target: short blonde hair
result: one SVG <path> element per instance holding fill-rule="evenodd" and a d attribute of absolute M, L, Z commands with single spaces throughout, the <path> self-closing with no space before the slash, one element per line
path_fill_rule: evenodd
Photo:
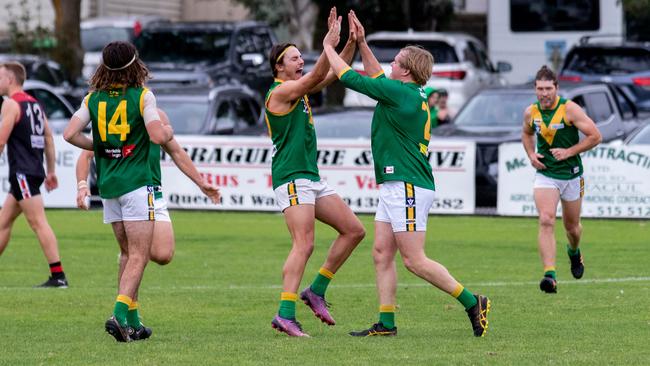
<path fill-rule="evenodd" d="M 404 56 L 400 63 L 400 66 L 407 70 L 409 70 L 415 82 L 420 85 L 425 85 L 427 81 L 431 78 L 434 61 L 432 54 L 420 46 L 414 45 L 416 46 L 411 45 L 401 49 L 400 52 L 404 51 Z"/>

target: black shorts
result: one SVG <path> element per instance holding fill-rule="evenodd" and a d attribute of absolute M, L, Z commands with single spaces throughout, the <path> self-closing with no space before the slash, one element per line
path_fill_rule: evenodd
<path fill-rule="evenodd" d="M 27 175 L 21 173 L 9 174 L 10 192 L 15 198 L 18 201 L 32 197 L 40 194 L 40 187 L 44 180 L 44 177 Z"/>

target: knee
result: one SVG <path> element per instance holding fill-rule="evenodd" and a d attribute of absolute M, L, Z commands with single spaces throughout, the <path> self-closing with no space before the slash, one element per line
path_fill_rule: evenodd
<path fill-rule="evenodd" d="M 169 252 L 161 253 L 152 253 L 150 259 L 152 261 L 159 265 L 165 265 L 169 264 L 172 260 L 174 255 L 174 251 L 167 251 Z"/>
<path fill-rule="evenodd" d="M 549 229 L 553 229 L 555 224 L 555 215 L 550 213 L 540 213 L 539 220 L 539 222 L 540 228 Z"/>
<path fill-rule="evenodd" d="M 38 217 L 26 217 L 26 219 L 30 227 L 33 231 L 37 232 L 43 229 L 46 225 L 46 221 Z"/>
<path fill-rule="evenodd" d="M 582 231 L 582 225 L 578 222 L 574 223 L 565 223 L 565 231 L 571 235 L 577 236 L 575 235 L 580 235 Z"/>
<path fill-rule="evenodd" d="M 416 275 L 421 272 L 420 270 L 422 266 L 423 261 L 419 258 L 411 257 L 403 257 L 403 262 L 406 268 L 412 273 L 416 274 Z"/>
<path fill-rule="evenodd" d="M 353 241 L 356 245 L 357 244 L 363 240 L 366 235 L 366 233 L 365 229 L 361 223 L 358 223 L 358 225 L 356 225 L 345 234 L 350 237 Z"/>
<path fill-rule="evenodd" d="M 373 248 L 373 257 L 374 263 L 376 267 L 383 267 L 389 265 L 393 262 L 394 256 L 391 252 L 382 248 L 378 248 L 377 247 Z"/>
<path fill-rule="evenodd" d="M 305 259 L 310 257 L 313 252 L 314 248 L 314 244 L 313 241 L 304 241 L 300 242 L 294 242 L 293 249 L 293 251 Z"/>

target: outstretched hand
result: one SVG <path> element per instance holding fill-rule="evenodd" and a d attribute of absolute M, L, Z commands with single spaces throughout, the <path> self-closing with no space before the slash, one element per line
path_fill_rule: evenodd
<path fill-rule="evenodd" d="M 220 203 L 221 199 L 220 191 L 219 188 L 213 185 L 208 183 L 204 180 L 200 186 L 199 184 L 199 187 L 203 194 L 207 196 L 211 201 L 212 203 L 216 204 Z"/>
<path fill-rule="evenodd" d="M 323 47 L 330 46 L 335 48 L 338 44 L 340 40 L 340 34 L 342 17 L 340 16 L 335 19 L 323 40 Z M 332 10 L 330 13 L 330 18 L 332 15 Z M 335 15 L 336 15 L 334 7 L 333 9 Z"/>
<path fill-rule="evenodd" d="M 355 42 L 357 41 L 357 30 L 356 25 L 354 22 L 353 11 L 348 12 L 348 24 L 349 30 L 348 41 Z"/>
<path fill-rule="evenodd" d="M 348 16 L 352 19 L 350 22 L 352 28 L 352 24 L 354 24 L 356 42 L 361 43 L 365 42 L 365 30 L 361 23 L 357 17 L 354 11 L 350 10 L 351 16 L 350 15 Z"/>

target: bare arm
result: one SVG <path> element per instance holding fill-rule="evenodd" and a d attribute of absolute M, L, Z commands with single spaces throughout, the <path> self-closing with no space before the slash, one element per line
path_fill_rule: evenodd
<path fill-rule="evenodd" d="M 20 115 L 20 109 L 18 103 L 11 99 L 8 99 L 4 101 L 0 110 L 0 115 L 2 116 L 2 120 L 0 126 L 0 155 L 3 151 L 13 130 L 14 126 Z"/>
<path fill-rule="evenodd" d="M 381 66 L 372 52 L 366 41 L 365 36 L 365 30 L 353 10 L 352 13 L 352 17 L 356 27 L 357 31 L 357 41 L 365 73 L 371 77 L 375 77 L 383 72 L 383 70 Z"/>
<path fill-rule="evenodd" d="M 352 11 L 348 13 L 348 19 L 349 31 L 348 40 L 342 51 L 339 55 L 348 65 L 352 62 L 356 49 L 356 43 L 357 39 L 356 34 L 356 27 L 353 21 Z M 337 75 L 334 71 L 330 69 L 327 74 L 324 80 L 311 90 L 310 90 L 309 94 L 316 93 L 320 91 L 324 88 L 328 86 L 337 79 Z"/>
<path fill-rule="evenodd" d="M 326 78 L 330 66 L 327 58 L 323 52 L 318 59 L 312 71 L 297 80 L 289 80 L 276 87 L 271 95 L 267 106 L 271 111 L 278 112 L 284 112 L 290 107 L 293 102 L 307 94 Z M 324 42 L 332 43 L 335 47 L 338 43 L 340 30 L 334 32 L 332 25 L 337 22 L 335 6 L 330 12 L 328 22 L 329 30 L 324 39 Z M 338 27 L 340 28 L 340 16 L 338 22 Z"/>
<path fill-rule="evenodd" d="M 84 150 L 80 155 L 77 162 L 75 172 L 76 172 L 77 186 L 78 189 L 76 201 L 77 201 L 77 207 L 83 209 L 87 210 L 89 208 L 86 199 L 90 196 L 90 192 L 88 184 L 86 180 L 89 174 L 90 167 L 90 163 L 94 156 L 94 152 L 92 151 Z"/>
<path fill-rule="evenodd" d="M 63 135 L 65 140 L 71 144 L 80 148 L 87 150 L 93 150 L 93 144 L 92 139 L 82 133 L 83 130 L 88 123 L 83 121 L 77 116 L 73 115 L 65 130 Z"/>
<path fill-rule="evenodd" d="M 540 161 L 544 156 L 535 152 L 535 130 L 531 126 L 531 107 L 529 106 L 525 111 L 524 116 L 524 120 L 522 130 L 522 140 L 523 146 L 530 161 L 533 167 L 538 170 L 542 170 L 546 168 L 544 164 Z"/>
<path fill-rule="evenodd" d="M 588 117 L 581 107 L 570 100 L 566 105 L 566 114 L 567 120 L 573 124 L 576 128 L 585 135 L 585 138 L 572 147 L 564 149 L 562 148 L 553 148 L 549 150 L 558 161 L 561 161 L 589 150 L 597 145 L 602 141 L 602 137 L 598 129 L 592 119 Z"/>
<path fill-rule="evenodd" d="M 46 177 L 44 181 L 46 190 L 50 191 L 58 187 L 58 180 L 55 173 L 56 161 L 55 147 L 51 130 L 48 122 L 46 118 L 44 118 L 45 127 L 44 132 L 44 151 L 46 163 Z"/>

